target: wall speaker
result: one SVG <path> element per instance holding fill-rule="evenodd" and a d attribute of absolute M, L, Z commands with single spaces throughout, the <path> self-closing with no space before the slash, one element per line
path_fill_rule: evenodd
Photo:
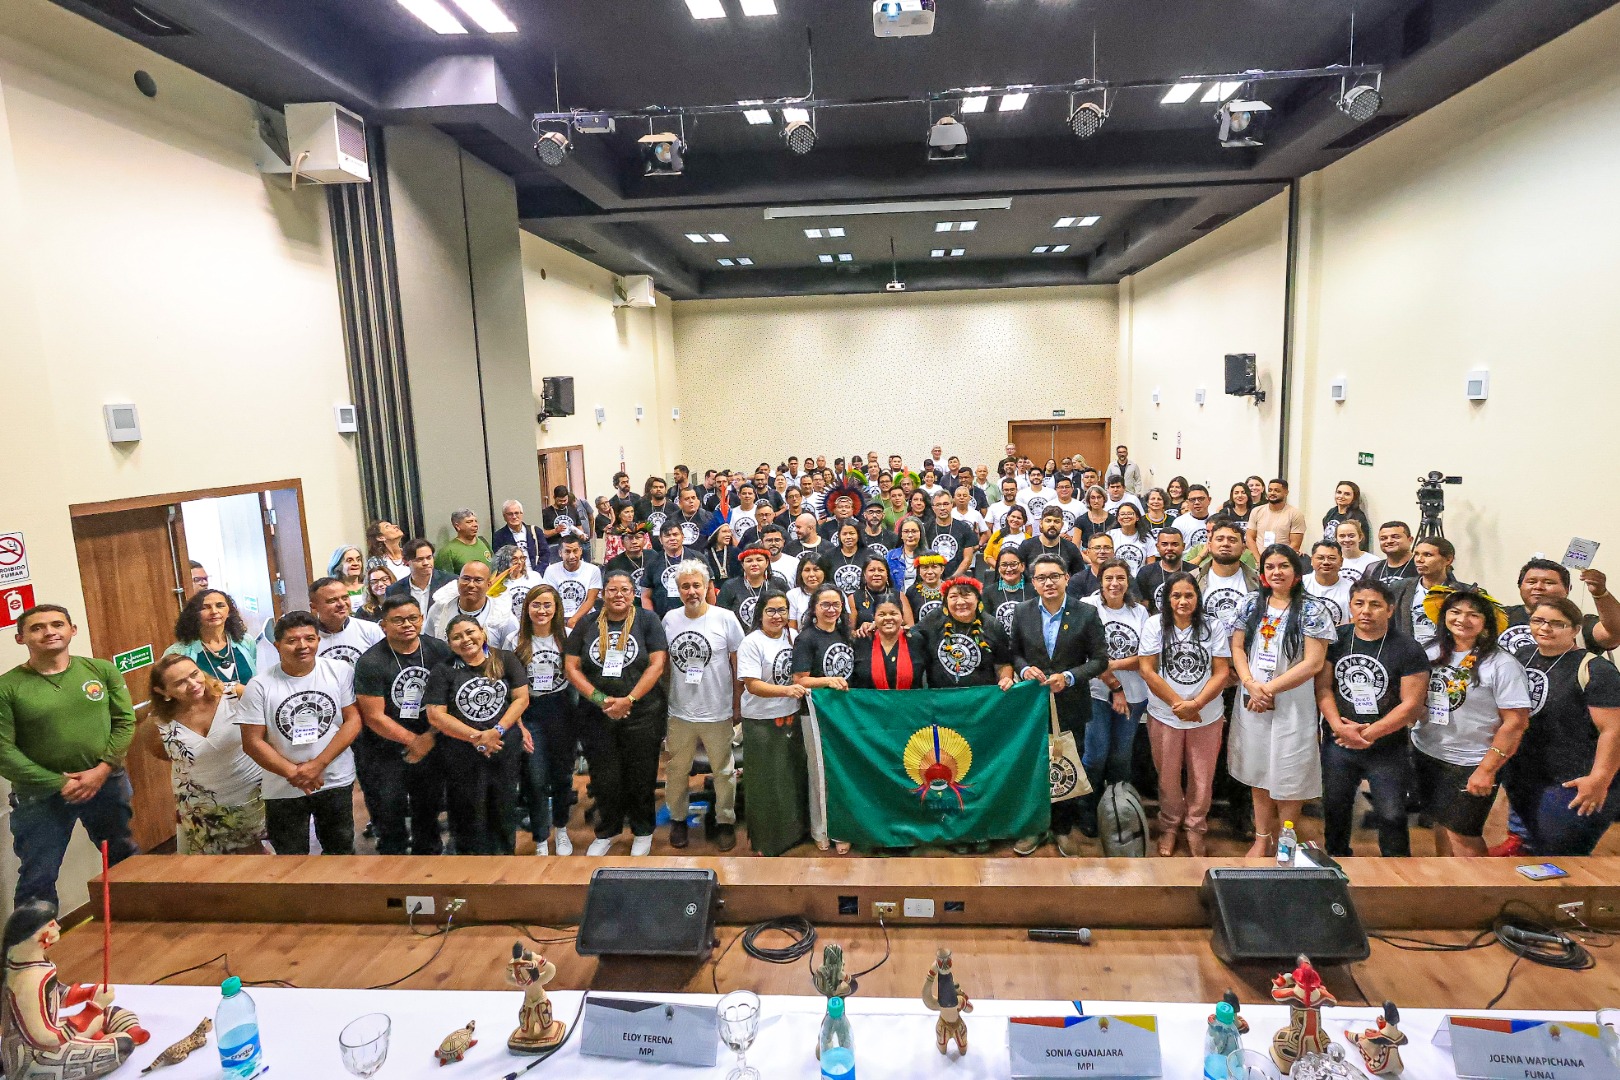
<path fill-rule="evenodd" d="M 1257 388 L 1256 377 L 1256 354 L 1225 354 L 1225 394 L 1236 396 L 1248 396 L 1253 394 Z"/>
<path fill-rule="evenodd" d="M 1371 955 L 1367 937 L 1351 900 L 1346 877 L 1336 869 L 1293 867 L 1264 868 L 1232 867 L 1207 870 L 1200 898 L 1210 916 L 1213 933 L 1211 945 L 1216 956 L 1225 963 L 1282 964 L 1291 967 L 1300 954 L 1308 955 L 1317 966 L 1366 960 Z"/>
<path fill-rule="evenodd" d="M 542 410 L 547 418 L 571 416 L 575 413 L 574 388 L 574 379 L 570 375 L 542 378 Z"/>
<path fill-rule="evenodd" d="M 718 894 L 717 876 L 710 870 L 601 868 L 592 873 L 575 947 L 580 955 L 598 955 L 701 958 L 712 949 Z"/>

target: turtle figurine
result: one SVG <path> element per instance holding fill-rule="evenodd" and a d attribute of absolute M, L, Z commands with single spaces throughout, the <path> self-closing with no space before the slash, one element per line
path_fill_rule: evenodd
<path fill-rule="evenodd" d="M 441 1043 L 435 1054 L 441 1066 L 462 1061 L 468 1051 L 478 1043 L 473 1035 L 477 1021 L 470 1020 L 465 1026 L 451 1033 Z"/>
<path fill-rule="evenodd" d="M 209 1033 L 213 1025 L 212 1019 L 205 1017 L 188 1036 L 165 1049 L 145 1068 L 141 1070 L 143 1075 L 162 1067 L 178 1064 L 197 1050 L 207 1045 Z"/>

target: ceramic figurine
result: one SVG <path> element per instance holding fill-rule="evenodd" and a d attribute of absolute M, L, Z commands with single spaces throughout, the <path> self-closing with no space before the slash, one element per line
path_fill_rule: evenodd
<path fill-rule="evenodd" d="M 190 1035 L 167 1048 L 142 1070 L 143 1075 L 162 1067 L 176 1064 L 184 1060 L 197 1050 L 207 1045 L 209 1033 L 213 1025 L 212 1019 L 204 1017 Z"/>
<path fill-rule="evenodd" d="M 507 969 L 508 982 L 524 990 L 524 998 L 519 1015 L 519 1025 L 508 1039 L 508 1049 L 517 1054 L 538 1054 L 551 1049 L 563 1041 L 567 1024 L 553 1018 L 552 1007 L 544 988 L 556 975 L 556 966 L 545 958 L 528 950 L 516 942 Z"/>
<path fill-rule="evenodd" d="M 477 1044 L 477 1040 L 473 1038 L 476 1022 L 471 1020 L 465 1026 L 453 1032 L 444 1039 L 435 1053 L 441 1067 L 453 1063 L 462 1061 L 468 1051 Z"/>
<path fill-rule="evenodd" d="M 1398 1047 L 1407 1044 L 1408 1038 L 1398 1029 L 1399 1013 L 1393 1002 L 1385 1001 L 1383 1008 L 1383 1015 L 1376 1019 L 1376 1027 L 1359 1033 L 1346 1032 L 1345 1038 L 1362 1054 L 1368 1073 L 1372 1075 L 1393 1075 L 1401 1072 L 1403 1067 Z"/>
<path fill-rule="evenodd" d="M 844 956 L 841 946 L 833 943 L 824 947 L 822 964 L 813 972 L 813 982 L 817 992 L 826 997 L 838 997 L 847 998 L 856 991 L 855 982 L 846 975 Z"/>
<path fill-rule="evenodd" d="M 928 973 L 921 996 L 924 1005 L 940 1015 L 936 1025 L 936 1047 L 941 1054 L 947 1054 L 949 1043 L 955 1042 L 960 1056 L 968 1052 L 967 1026 L 962 1014 L 974 1011 L 969 996 L 956 984 L 952 971 L 952 955 L 950 950 L 941 948 L 937 952 L 936 961 Z"/>
<path fill-rule="evenodd" d="M 130 1010 L 114 1005 L 111 989 L 96 985 L 62 984 L 46 953 L 60 938 L 55 905 L 35 900 L 18 906 L 5 923 L 3 935 L 4 989 L 0 997 L 0 1065 L 7 1080 L 93 1080 L 119 1068 L 150 1037 Z M 84 1006 L 73 1015 L 61 1016 L 62 1007 Z"/>
<path fill-rule="evenodd" d="M 1235 991 L 1229 988 L 1222 995 L 1222 1002 L 1230 1005 L 1234 1015 L 1234 1022 L 1239 1034 L 1247 1034 L 1250 1029 L 1247 1020 L 1242 1017 L 1240 1001 Z M 1212 1013 L 1207 1021 L 1212 1024 L 1215 1018 Z"/>
<path fill-rule="evenodd" d="M 1322 1007 L 1336 1005 L 1336 1000 L 1324 987 L 1320 976 L 1307 957 L 1301 955 L 1294 972 L 1281 974 L 1272 980 L 1271 994 L 1274 1001 L 1290 1006 L 1290 1020 L 1288 1026 L 1278 1031 L 1272 1039 L 1271 1056 L 1282 1075 L 1289 1075 L 1295 1062 L 1306 1053 L 1325 1054 L 1330 1041 L 1322 1027 L 1320 1012 Z"/>

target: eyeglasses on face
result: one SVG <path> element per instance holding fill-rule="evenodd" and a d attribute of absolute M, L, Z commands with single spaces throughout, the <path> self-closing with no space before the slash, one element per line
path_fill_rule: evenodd
<path fill-rule="evenodd" d="M 1563 620 L 1533 617 L 1528 620 L 1528 625 L 1533 628 L 1549 629 L 1573 629 L 1573 624 Z"/>

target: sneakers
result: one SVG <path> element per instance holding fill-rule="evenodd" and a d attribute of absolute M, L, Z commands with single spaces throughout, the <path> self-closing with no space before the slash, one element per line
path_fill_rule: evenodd
<path fill-rule="evenodd" d="M 670 822 L 669 831 L 669 842 L 672 848 L 682 849 L 687 848 L 689 841 L 689 827 L 686 821 L 679 820 Z"/>
<path fill-rule="evenodd" d="M 716 830 L 716 845 L 719 851 L 724 852 L 732 851 L 736 845 L 736 832 L 734 824 L 720 823 Z"/>
<path fill-rule="evenodd" d="M 645 836 L 634 836 L 630 850 L 630 856 L 649 856 L 652 844 L 652 835 Z"/>
<path fill-rule="evenodd" d="M 1490 847 L 1487 852 L 1489 857 L 1508 858 L 1516 857 L 1524 853 L 1525 844 L 1523 838 L 1510 832 L 1502 843 Z"/>
<path fill-rule="evenodd" d="M 1036 835 L 1020 838 L 1015 842 L 1013 850 L 1019 856 L 1030 856 L 1040 847 L 1044 836 Z"/>
<path fill-rule="evenodd" d="M 608 854 L 613 843 L 613 838 L 602 839 L 600 838 L 593 841 L 589 846 L 586 855 L 593 857 L 600 857 Z"/>
<path fill-rule="evenodd" d="M 536 840 L 535 856 L 549 856 L 550 853 L 549 848 L 548 841 L 544 839 L 540 839 Z"/>
<path fill-rule="evenodd" d="M 567 830 L 563 828 L 558 828 L 553 830 L 553 838 L 555 853 L 560 856 L 569 856 L 573 854 L 573 847 Z"/>

